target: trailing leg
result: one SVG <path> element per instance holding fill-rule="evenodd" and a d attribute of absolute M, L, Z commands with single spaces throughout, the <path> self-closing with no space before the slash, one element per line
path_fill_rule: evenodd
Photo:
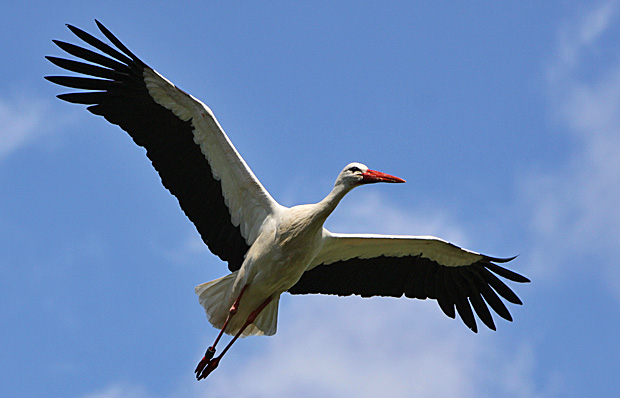
<path fill-rule="evenodd" d="M 225 348 L 219 356 L 213 359 L 207 360 L 200 370 L 197 367 L 196 372 L 197 381 L 206 378 L 211 372 L 217 368 L 221 359 L 248 326 L 253 323 L 258 316 L 265 307 L 272 301 L 272 297 L 270 296 L 255 310 L 249 315 L 245 323 Z M 212 355 L 216 352 L 213 349 L 213 353 Z M 199 367 L 203 362 L 202 360 Z"/>
<path fill-rule="evenodd" d="M 216 346 L 224 333 L 230 321 L 237 312 L 240 301 L 248 285 L 245 285 L 242 289 L 239 295 L 229 310 L 227 317 L 213 345 L 207 348 L 205 354 L 197 366 L 195 370 L 196 376 L 200 375 L 203 370 L 212 359 L 216 351 Z"/>

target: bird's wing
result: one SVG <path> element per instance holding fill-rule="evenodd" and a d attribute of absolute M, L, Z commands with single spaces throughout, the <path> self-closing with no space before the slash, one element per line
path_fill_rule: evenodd
<path fill-rule="evenodd" d="M 515 282 L 530 282 L 527 278 L 496 264 L 510 261 L 514 258 L 494 258 L 463 249 L 438 238 L 427 236 L 399 236 L 364 234 L 336 234 L 325 230 L 323 246 L 312 266 L 288 292 L 295 294 L 333 294 L 343 296 L 355 294 L 363 297 L 380 296 L 405 297 L 423 299 L 436 299 L 445 314 L 454 319 L 456 309 L 464 323 L 476 333 L 477 327 L 472 308 L 485 325 L 494 330 L 495 325 L 487 304 L 502 318 L 511 321 L 512 317 L 499 296 L 514 304 L 521 304 L 521 299 L 494 274 Z"/>
<path fill-rule="evenodd" d="M 76 72 L 79 76 L 46 76 L 48 80 L 57 84 L 86 91 L 58 95 L 60 99 L 73 103 L 89 105 L 87 109 L 94 114 L 102 116 L 111 123 L 118 125 L 130 135 L 137 144 L 145 148 L 148 157 L 159 174 L 163 184 L 178 200 L 183 211 L 194 224 L 210 250 L 228 263 L 231 271 L 239 268 L 248 249 L 256 238 L 265 218 L 280 207 L 261 184 L 233 146 L 209 108 L 200 101 L 178 88 L 143 62 L 130 51 L 106 28 L 96 20 L 98 28 L 116 49 L 74 26 L 66 25 L 74 34 L 100 52 L 92 51 L 66 42 L 54 41 L 61 49 L 81 60 L 79 61 L 53 57 L 46 57 L 54 64 L 69 71 Z"/>

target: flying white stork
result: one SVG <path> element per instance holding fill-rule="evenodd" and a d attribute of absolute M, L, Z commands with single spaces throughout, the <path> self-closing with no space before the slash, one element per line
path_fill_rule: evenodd
<path fill-rule="evenodd" d="M 227 263 L 231 274 L 197 286 L 195 290 L 211 324 L 220 330 L 214 344 L 207 349 L 195 372 L 198 380 L 204 378 L 217 367 L 221 358 L 241 335 L 275 335 L 279 297 L 282 293 L 384 296 L 435 299 L 446 315 L 454 319 L 456 312 L 472 331 L 478 332 L 472 308 L 487 327 L 495 331 L 495 325 L 487 304 L 502 318 L 511 321 L 512 317 L 499 296 L 514 304 L 521 304 L 520 298 L 494 274 L 515 282 L 530 282 L 527 278 L 498 265 L 514 258 L 495 258 L 460 248 L 437 237 L 331 233 L 322 225 L 348 191 L 360 185 L 379 182 L 402 183 L 402 179 L 372 170 L 360 163 L 350 163 L 340 173 L 331 192 L 321 202 L 287 208 L 276 202 L 261 184 L 236 150 L 207 106 L 174 85 L 139 59 L 99 22 L 95 21 L 99 29 L 116 49 L 74 26 L 66 25 L 75 35 L 101 53 L 61 41 L 53 40 L 61 49 L 85 62 L 48 56 L 48 60 L 60 67 L 83 76 L 46 76 L 50 82 L 84 91 L 57 95 L 63 101 L 87 105 L 90 112 L 118 125 L 143 147 L 166 188 L 177 198 L 182 209 L 192 222 L 211 251 Z M 235 336 L 219 356 L 214 358 L 215 347 L 224 332 Z"/>

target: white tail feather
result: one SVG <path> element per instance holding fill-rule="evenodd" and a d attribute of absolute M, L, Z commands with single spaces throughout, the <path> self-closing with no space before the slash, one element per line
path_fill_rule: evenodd
<path fill-rule="evenodd" d="M 201 284 L 195 287 L 195 292 L 199 298 L 199 302 L 205 310 L 209 322 L 216 328 L 221 329 L 232 305 L 235 299 L 230 294 L 237 276 L 237 271 L 233 273 L 206 283 Z M 245 329 L 241 336 L 242 337 L 253 335 L 265 335 L 270 336 L 276 333 L 277 327 L 277 317 L 279 296 L 273 299 L 271 303 L 264 308 L 254 322 Z M 233 335 L 237 332 L 247 317 L 255 308 L 243 308 L 243 299 L 238 313 L 231 321 L 225 333 Z"/>
<path fill-rule="evenodd" d="M 279 296 L 273 299 L 261 312 L 252 325 L 249 325 L 242 335 L 243 337 L 253 335 L 260 335 L 271 336 L 275 334 L 277 330 L 277 320 L 279 300 Z"/>
<path fill-rule="evenodd" d="M 204 308 L 209 321 L 214 327 L 218 328 L 222 327 L 228 313 L 231 304 L 227 305 L 229 293 L 236 278 L 237 271 L 228 275 L 199 285 L 195 287 L 195 292 L 198 296 L 200 305 Z"/>

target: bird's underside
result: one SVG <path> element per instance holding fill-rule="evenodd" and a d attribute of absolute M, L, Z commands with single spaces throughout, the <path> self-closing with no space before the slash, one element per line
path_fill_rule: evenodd
<path fill-rule="evenodd" d="M 472 331 L 477 332 L 476 315 L 489 329 L 496 330 L 492 312 L 507 320 L 513 321 L 504 301 L 521 305 L 520 299 L 500 278 L 520 283 L 529 282 L 527 278 L 500 266 L 514 258 L 494 258 L 464 249 L 435 237 L 331 233 L 322 224 L 346 194 L 356 187 L 377 182 L 401 183 L 402 179 L 372 170 L 360 163 L 351 163 L 341 171 L 331 192 L 320 203 L 286 208 L 275 201 L 252 172 L 228 138 L 208 107 L 170 82 L 138 58 L 101 24 L 96 21 L 99 30 L 110 41 L 110 45 L 71 25 L 69 29 L 93 50 L 56 40 L 55 44 L 76 59 L 46 57 L 54 64 L 74 74 L 70 76 L 47 76 L 48 81 L 81 91 L 58 95 L 61 100 L 86 105 L 88 110 L 125 130 L 139 146 L 143 147 L 164 185 L 178 200 L 182 210 L 192 222 L 210 250 L 227 263 L 231 274 L 198 286 L 196 291 L 211 323 L 220 329 L 220 333 L 196 369 L 198 379 L 204 378 L 217 367 L 220 359 L 239 336 L 275 333 L 278 299 L 282 293 L 405 297 L 436 300 L 444 313 L 453 319 L 457 314 Z M 235 336 L 219 357 L 213 358 L 216 345 L 225 332 Z"/>

